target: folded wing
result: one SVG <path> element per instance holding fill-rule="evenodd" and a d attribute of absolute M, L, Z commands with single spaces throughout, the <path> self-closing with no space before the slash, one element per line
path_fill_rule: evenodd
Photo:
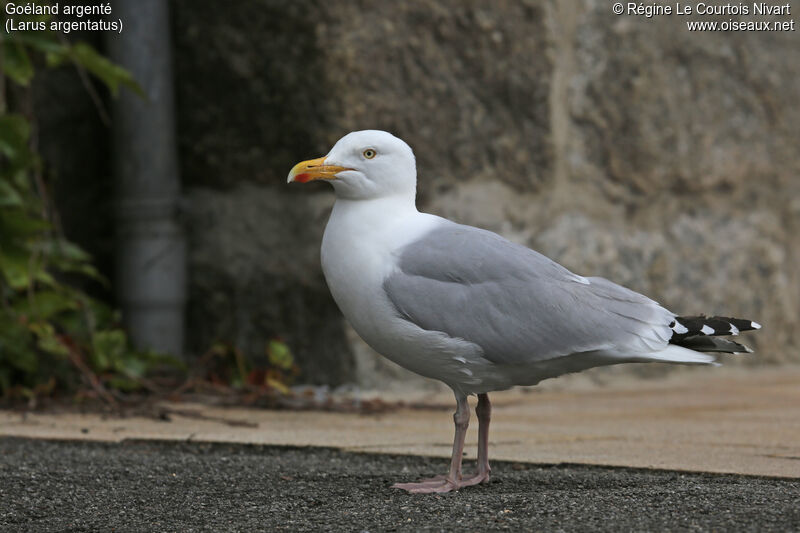
<path fill-rule="evenodd" d="M 384 290 L 400 316 L 426 330 L 438 331 L 473 342 L 482 348 L 487 359 L 499 364 L 524 364 L 582 352 L 597 352 L 620 358 L 638 358 L 665 349 L 673 332 L 670 327 L 675 315 L 648 298 L 602 278 L 586 278 L 576 275 L 537 252 L 511 242 L 491 232 L 442 220 L 437 228 L 400 250 L 398 270 L 384 281 Z"/>

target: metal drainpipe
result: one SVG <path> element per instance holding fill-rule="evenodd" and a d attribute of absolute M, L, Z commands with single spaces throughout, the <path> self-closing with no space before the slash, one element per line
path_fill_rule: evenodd
<path fill-rule="evenodd" d="M 116 0 L 113 4 L 115 18 L 123 20 L 123 31 L 119 34 L 109 34 L 108 43 L 111 59 L 130 71 L 147 95 L 145 99 L 123 88 L 114 103 L 114 166 L 117 206 L 117 290 L 125 325 L 135 346 L 183 356 L 186 267 L 186 248 L 179 216 L 180 196 L 181 192 L 175 133 L 170 31 L 168 2 L 164 0 Z"/>

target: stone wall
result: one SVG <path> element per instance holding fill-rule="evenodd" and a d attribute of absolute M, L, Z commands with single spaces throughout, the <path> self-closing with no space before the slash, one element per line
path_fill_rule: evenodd
<path fill-rule="evenodd" d="M 268 337 L 283 336 L 297 353 L 307 381 L 335 383 L 356 380 L 368 386 L 405 376 L 390 363 L 377 359 L 347 328 L 326 289 L 319 267 L 319 243 L 333 196 L 324 184 L 291 188 L 284 183 L 289 169 L 298 160 L 323 155 L 340 136 L 357 129 L 386 129 L 406 140 L 416 152 L 419 170 L 419 202 L 421 209 L 493 230 L 546 254 L 578 273 L 604 276 L 650 295 L 676 312 L 723 313 L 759 320 L 765 328 L 748 340 L 759 352 L 744 363 L 799 361 L 800 263 L 800 37 L 798 33 L 688 32 L 683 18 L 646 19 L 612 15 L 609 3 L 590 0 L 510 1 L 373 1 L 253 0 L 220 4 L 212 0 L 173 0 L 178 120 L 182 171 L 190 207 L 187 220 L 191 250 L 189 337 L 196 351 L 214 340 L 230 340 L 258 358 Z"/>

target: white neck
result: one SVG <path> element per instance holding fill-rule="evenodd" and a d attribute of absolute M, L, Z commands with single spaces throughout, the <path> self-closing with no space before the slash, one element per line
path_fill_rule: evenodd
<path fill-rule="evenodd" d="M 418 212 L 413 200 L 402 196 L 393 196 L 366 200 L 355 200 L 343 198 L 337 198 L 323 236 L 322 251 L 323 270 L 327 270 L 337 259 L 341 261 L 343 256 L 360 257 L 366 264 L 352 267 L 357 270 L 368 267 L 372 261 L 382 262 L 388 254 L 392 254 L 422 234 L 430 230 L 438 217 Z M 328 253 L 336 249 L 336 253 Z"/>
<path fill-rule="evenodd" d="M 408 198 L 404 195 L 394 195 L 384 197 L 368 199 L 356 199 L 337 197 L 331 217 L 332 222 L 335 217 L 342 216 L 357 218 L 364 218 L 363 223 L 372 225 L 378 223 L 382 224 L 388 221 L 407 216 L 417 212 L 414 198 Z"/>

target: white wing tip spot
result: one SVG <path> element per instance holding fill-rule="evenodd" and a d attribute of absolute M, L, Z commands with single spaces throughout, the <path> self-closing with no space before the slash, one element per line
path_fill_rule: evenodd
<path fill-rule="evenodd" d="M 699 331 L 705 335 L 713 335 L 715 332 L 715 330 L 707 325 L 703 325 L 702 329 Z"/>
<path fill-rule="evenodd" d="M 761 329 L 762 326 L 758 323 L 757 322 L 751 321 L 751 326 L 752 328 L 758 330 L 756 329 Z"/>
<path fill-rule="evenodd" d="M 687 328 L 682 324 L 679 321 L 675 320 L 675 322 L 672 328 L 677 334 L 684 334 L 688 332 L 688 328 Z"/>

